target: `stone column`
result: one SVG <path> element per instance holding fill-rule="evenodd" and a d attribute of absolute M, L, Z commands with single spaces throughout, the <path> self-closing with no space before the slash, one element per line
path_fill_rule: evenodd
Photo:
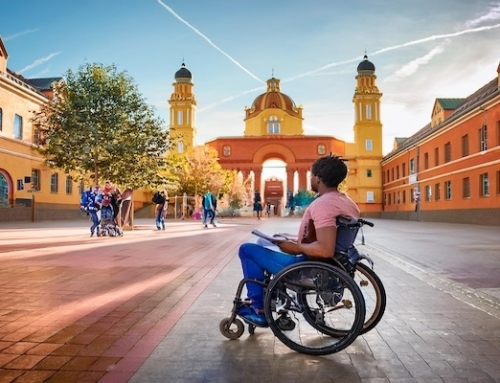
<path fill-rule="evenodd" d="M 307 189 L 307 170 L 309 169 L 299 169 L 298 172 L 299 177 L 298 178 L 298 186 L 299 190 Z"/>
<path fill-rule="evenodd" d="M 286 186 L 286 190 L 285 195 L 290 191 L 293 193 L 294 192 L 293 187 L 294 189 L 294 176 L 295 170 L 286 168 L 286 172 L 287 178 Z"/>
<path fill-rule="evenodd" d="M 261 185 L 262 168 L 261 170 L 261 168 L 257 169 L 254 169 L 254 191 L 258 192 L 260 193 L 262 199 Z"/>

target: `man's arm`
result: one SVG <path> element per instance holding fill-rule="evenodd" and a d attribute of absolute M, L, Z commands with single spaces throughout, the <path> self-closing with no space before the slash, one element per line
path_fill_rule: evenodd
<path fill-rule="evenodd" d="M 316 241 L 309 243 L 298 243 L 291 241 L 282 242 L 277 244 L 280 248 L 283 251 L 290 254 L 305 254 L 310 257 L 329 258 L 333 257 L 335 248 L 337 228 L 335 225 L 334 226 L 316 229 Z"/>

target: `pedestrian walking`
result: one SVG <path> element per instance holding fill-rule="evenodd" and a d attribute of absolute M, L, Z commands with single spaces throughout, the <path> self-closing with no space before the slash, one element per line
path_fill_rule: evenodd
<path fill-rule="evenodd" d="M 208 227 L 206 222 L 210 221 L 210 224 L 214 227 L 216 227 L 215 220 L 216 211 L 217 205 L 217 201 L 214 195 L 209 191 L 207 191 L 203 197 L 202 202 L 202 204 L 204 212 L 203 224 L 206 229 Z"/>
<path fill-rule="evenodd" d="M 91 219 L 92 223 L 90 230 L 90 237 L 94 236 L 95 232 L 100 237 L 100 220 L 98 214 L 102 201 L 102 195 L 100 192 L 100 187 L 97 185 L 89 190 L 85 191 L 82 195 L 80 203 L 82 208 L 88 213 Z"/>
<path fill-rule="evenodd" d="M 168 200 L 168 195 L 166 195 L 165 191 L 157 191 L 153 196 L 152 201 L 156 204 L 155 211 L 155 222 L 157 230 L 165 230 L 165 217 L 167 210 L 168 204 L 169 198 Z"/>
<path fill-rule="evenodd" d="M 259 192 L 255 192 L 254 199 L 254 205 L 253 209 L 255 213 L 256 212 L 257 219 L 260 220 L 263 208 L 262 206 L 260 194 Z"/>

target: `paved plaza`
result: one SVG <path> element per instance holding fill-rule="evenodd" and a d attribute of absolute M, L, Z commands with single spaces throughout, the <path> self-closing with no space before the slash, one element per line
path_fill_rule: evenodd
<path fill-rule="evenodd" d="M 395 221 L 386 221 L 365 232 L 367 243 L 363 250 L 369 252 L 375 261 L 375 270 L 384 283 L 388 298 L 386 313 L 375 329 L 357 338 L 353 344 L 339 353 L 320 357 L 300 354 L 287 348 L 267 329 L 257 329 L 253 337 L 246 332 L 239 340 L 229 341 L 219 333 L 219 322 L 229 314 L 241 271 L 236 253 L 241 242 L 256 240 L 250 233 L 253 228 L 270 233 L 297 231 L 299 220 L 288 218 L 254 219 L 222 219 L 217 228 L 204 229 L 198 221 L 168 221 L 166 231 L 156 231 L 153 220 L 136 220 L 134 231 L 126 231 L 122 238 L 89 238 L 88 222 L 0 223 L 0 383 L 15 382 L 203 383 L 297 382 L 430 383 L 500 382 L 500 308 L 498 298 L 423 269 L 397 257 L 385 248 L 370 245 L 369 240 L 390 229 L 390 225 L 404 225 Z"/>

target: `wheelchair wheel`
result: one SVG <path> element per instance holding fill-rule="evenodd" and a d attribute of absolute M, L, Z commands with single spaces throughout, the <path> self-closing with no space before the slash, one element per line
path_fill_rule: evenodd
<path fill-rule="evenodd" d="M 386 295 L 384 286 L 380 279 L 370 267 L 361 263 L 356 264 L 353 277 L 363 296 L 365 303 L 366 312 L 364 325 L 360 335 L 372 330 L 379 322 L 382 318 L 385 311 L 386 303 Z M 321 322 L 321 317 L 317 318 L 318 310 L 308 306 L 308 301 L 299 295 L 299 301 L 304 307 L 304 316 L 312 325 Z M 326 328 L 325 333 L 335 337 L 346 336 L 345 332 L 338 329 Z"/>
<path fill-rule="evenodd" d="M 276 275 L 269 285 L 266 293 L 264 306 L 266 318 L 273 333 L 288 347 L 299 352 L 314 355 L 324 355 L 337 352 L 349 346 L 356 338 L 362 330 L 365 317 L 365 304 L 361 291 L 354 281 L 346 272 L 325 263 L 306 261 L 289 266 Z M 286 318 L 286 326 L 283 328 L 283 318 Z"/>
<path fill-rule="evenodd" d="M 233 320 L 235 321 L 230 322 L 230 318 L 224 318 L 220 323 L 219 327 L 221 334 L 231 340 L 238 339 L 244 332 L 244 325 L 242 321 L 237 318 Z"/>
<path fill-rule="evenodd" d="M 365 322 L 361 334 L 363 334 L 373 329 L 381 320 L 384 314 L 386 306 L 386 294 L 384 286 L 377 274 L 368 266 L 362 263 L 358 263 L 355 268 L 354 279 L 358 286 L 359 286 L 364 298 L 366 309 L 366 313 Z"/>

